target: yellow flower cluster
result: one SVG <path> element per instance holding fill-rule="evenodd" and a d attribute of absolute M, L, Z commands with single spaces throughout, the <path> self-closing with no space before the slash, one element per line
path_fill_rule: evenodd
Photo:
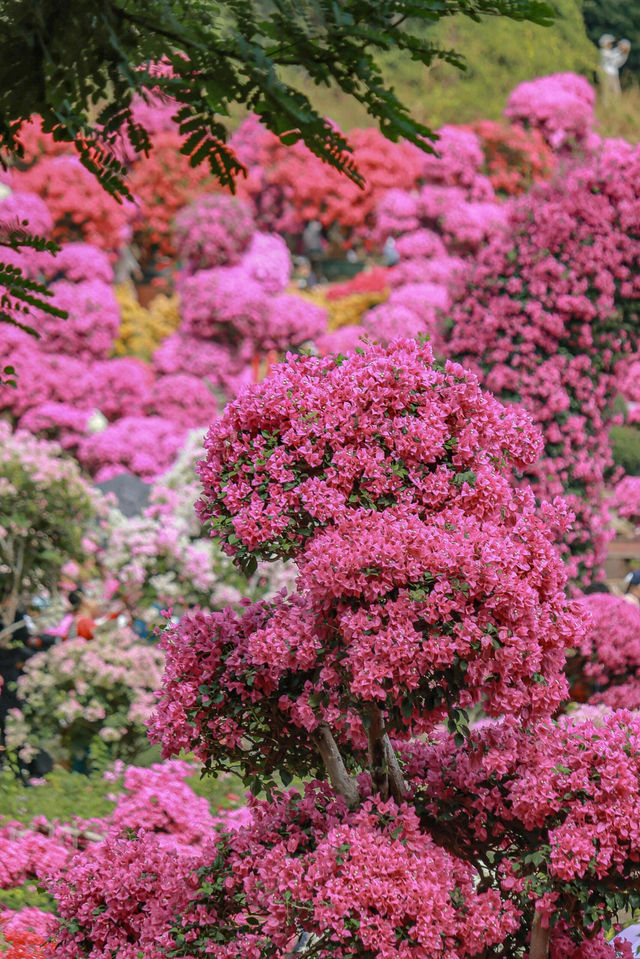
<path fill-rule="evenodd" d="M 114 353 L 118 356 L 135 356 L 145 360 L 150 360 L 153 352 L 162 340 L 177 329 L 180 324 L 179 302 L 176 294 L 169 296 L 160 293 L 152 299 L 147 309 L 140 304 L 133 285 L 128 283 L 116 286 L 115 291 L 121 310 L 121 324 L 118 338 L 114 345 Z"/>
<path fill-rule="evenodd" d="M 352 294 L 336 300 L 328 300 L 325 289 L 316 288 L 310 291 L 294 291 L 303 297 L 324 308 L 328 311 L 328 329 L 331 331 L 344 326 L 360 324 L 363 314 L 372 307 L 387 300 L 389 296 L 389 289 Z"/>

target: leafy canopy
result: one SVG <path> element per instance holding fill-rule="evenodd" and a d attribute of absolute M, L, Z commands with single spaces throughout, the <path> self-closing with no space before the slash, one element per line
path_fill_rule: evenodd
<path fill-rule="evenodd" d="M 487 14 L 550 25 L 554 10 L 542 0 L 324 0 L 72 0 L 6 0 L 0 13 L 0 151 L 20 157 L 20 128 L 34 113 L 43 117 L 45 130 L 59 140 L 73 142 L 82 160 L 111 194 L 127 195 L 123 169 L 111 150 L 119 134 L 126 132 L 137 153 L 151 149 L 149 134 L 133 117 L 131 107 L 135 94 L 148 98 L 152 91 L 176 100 L 176 117 L 185 140 L 182 149 L 194 166 L 206 161 L 219 181 L 231 187 L 243 168 L 227 144 L 228 118 L 233 105 L 241 105 L 259 114 L 264 124 L 287 144 L 302 139 L 314 153 L 359 182 L 346 139 L 318 112 L 294 81 L 282 79 L 284 67 L 302 67 L 316 86 L 334 84 L 361 104 L 392 141 L 402 136 L 428 150 L 429 128 L 412 119 L 406 106 L 385 85 L 378 56 L 393 49 L 414 61 L 428 65 L 438 59 L 463 67 L 462 57 L 426 38 L 419 27 L 459 13 L 476 20 Z M 161 61 L 172 69 L 159 71 L 149 65 Z"/>

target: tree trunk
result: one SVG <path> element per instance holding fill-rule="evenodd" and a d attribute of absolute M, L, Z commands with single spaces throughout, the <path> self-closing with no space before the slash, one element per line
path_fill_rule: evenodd
<path fill-rule="evenodd" d="M 534 917 L 531 934 L 529 959 L 548 959 L 549 952 L 550 927 L 542 927 L 540 914 L 536 911 Z"/>
<path fill-rule="evenodd" d="M 319 751 L 328 773 L 331 783 L 335 790 L 343 796 L 350 807 L 357 805 L 360 799 L 358 788 L 356 781 L 347 771 L 336 743 L 328 725 L 323 722 L 313 735 L 313 740 Z"/>
<path fill-rule="evenodd" d="M 408 793 L 408 789 L 401 770 L 396 753 L 387 733 L 383 735 L 383 745 L 388 773 L 389 786 L 390 792 L 396 803 L 401 804 L 406 798 Z"/>
<path fill-rule="evenodd" d="M 373 786 L 373 791 L 379 793 L 384 802 L 389 798 L 389 780 L 387 772 L 387 758 L 385 754 L 384 740 L 387 739 L 382 714 L 379 708 L 373 703 L 368 703 L 366 709 L 367 716 L 369 720 L 368 733 L 368 746 L 369 762 Z"/>

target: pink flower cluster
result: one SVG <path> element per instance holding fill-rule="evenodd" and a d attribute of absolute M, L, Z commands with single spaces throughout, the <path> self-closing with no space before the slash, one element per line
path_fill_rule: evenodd
<path fill-rule="evenodd" d="M 626 476 L 616 484 L 611 501 L 611 505 L 618 515 L 632 522 L 636 527 L 640 525 L 640 477 L 634 476 Z"/>
<path fill-rule="evenodd" d="M 343 801 L 336 800 L 320 782 L 309 783 L 303 797 L 290 791 L 271 803 L 253 803 L 253 824 L 210 852 L 209 868 L 202 867 L 199 892 L 172 931 L 175 942 L 185 939 L 191 956 L 230 957 L 235 949 L 254 959 L 269 945 L 283 955 L 292 950 L 301 932 L 325 938 L 334 956 L 343 957 L 365 951 L 382 957 L 438 955 L 444 959 L 480 955 L 487 945 L 498 944 L 517 926 L 517 912 L 509 902 L 503 903 L 496 891 L 475 889 L 473 868 L 440 849 L 422 829 L 412 809 L 367 801 L 357 811 L 348 811 Z M 219 881 L 225 882 L 223 898 L 215 894 Z"/>
<path fill-rule="evenodd" d="M 181 279 L 179 290 L 182 304 L 183 330 L 186 334 L 201 340 L 213 339 L 236 347 L 248 339 L 258 339 L 255 334 L 266 326 L 268 302 L 260 285 L 243 271 L 241 267 L 201 269 Z"/>
<path fill-rule="evenodd" d="M 147 959 L 161 959 L 166 953 L 168 927 L 176 910 L 186 907 L 197 887 L 194 867 L 199 864 L 198 856 L 179 855 L 175 850 L 163 848 L 153 833 L 148 834 L 142 831 L 137 839 L 110 837 L 75 858 L 68 870 L 52 888 L 56 896 L 61 926 L 56 932 L 55 954 L 66 959 L 74 959 L 81 954 L 94 959 L 105 959 L 116 954 L 124 959 L 137 959 L 141 954 Z"/>
<path fill-rule="evenodd" d="M 49 280 L 63 279 L 76 283 L 95 280 L 105 284 L 113 284 L 114 276 L 114 271 L 107 254 L 97 246 L 79 242 L 71 242 L 63 245 L 56 254 L 41 254 L 38 263 L 39 271 Z"/>
<path fill-rule="evenodd" d="M 16 231 L 27 231 L 40 237 L 49 238 L 53 229 L 53 219 L 45 202 L 35 193 L 18 190 L 0 198 L 0 227 L 3 235 Z"/>
<path fill-rule="evenodd" d="M 159 378 L 151 385 L 145 407 L 147 414 L 159 416 L 185 430 L 192 429 L 198 426 L 206 426 L 217 417 L 217 401 L 212 391 L 205 382 L 195 375 L 175 372 Z"/>
<path fill-rule="evenodd" d="M 263 261 L 262 254 L 270 252 L 268 243 L 255 245 L 238 266 L 203 269 L 181 278 L 179 286 L 182 304 L 183 324 L 179 335 L 193 340 L 218 343 L 241 355 L 249 349 L 254 354 L 273 348 L 283 350 L 290 346 L 297 346 L 326 330 L 326 311 L 295 296 L 277 292 L 284 277 L 278 275 L 278 261 L 284 263 L 284 251 L 276 244 L 276 268 L 271 270 L 269 258 Z M 287 273 L 289 268 L 289 257 L 287 252 Z"/>
<path fill-rule="evenodd" d="M 208 382 L 213 386 L 232 396 L 239 392 L 242 387 L 254 381 L 250 364 L 252 357 L 251 342 L 241 344 L 238 350 L 233 350 L 231 346 L 211 340 L 199 339 L 181 330 L 165 338 L 153 354 L 153 365 L 156 373 L 168 375 L 180 373 L 190 374 Z"/>
<path fill-rule="evenodd" d="M 481 176 L 485 160 L 481 142 L 475 132 L 467 128 L 445 125 L 437 131 L 438 138 L 435 144 L 437 154 L 424 156 L 422 174 L 425 181 L 451 186 L 456 185 L 470 189 L 477 199 L 485 192 L 491 195 L 493 191 Z"/>
<path fill-rule="evenodd" d="M 195 771 L 183 762 L 170 762 L 146 768 L 128 767 L 124 772 L 123 789 L 110 816 L 90 824 L 93 831 L 105 833 L 104 841 L 92 842 L 48 873 L 48 887 L 57 900 L 58 925 L 55 930 L 56 954 L 75 958 L 80 950 L 92 959 L 106 958 L 114 953 L 135 959 L 142 953 L 146 959 L 158 959 L 166 954 L 172 920 L 176 911 L 187 908 L 190 900 L 198 891 L 197 867 L 209 861 L 203 852 L 211 847 L 218 828 L 236 829 L 249 822 L 248 810 L 219 810 L 213 814 L 206 799 L 196 796 L 184 780 Z"/>
<path fill-rule="evenodd" d="M 53 294 L 52 305 L 68 312 L 68 319 L 62 319 L 52 316 L 41 310 L 34 310 L 36 327 L 42 338 L 39 345 L 47 352 L 67 354 L 88 360 L 106 358 L 111 350 L 120 326 L 120 309 L 112 287 L 100 279 L 85 280 L 75 283 L 64 279 L 51 284 Z"/>
<path fill-rule="evenodd" d="M 451 304 L 451 298 L 447 287 L 438 283 L 423 282 L 419 283 L 408 283 L 392 289 L 389 299 L 367 311 L 362 320 L 362 325 L 373 338 L 382 343 L 386 344 L 398 337 L 428 336 L 435 352 L 441 354 L 443 348 L 440 332 L 440 319 L 448 310 Z"/>
<path fill-rule="evenodd" d="M 616 708 L 636 708 L 640 700 L 640 608 L 619 597 L 600 593 L 582 597 L 577 603 L 588 615 L 588 628 L 568 665 L 569 680 L 579 686 L 580 699 L 587 699 L 590 704 L 602 704 Z"/>
<path fill-rule="evenodd" d="M 118 795 L 117 802 L 109 821 L 110 831 L 121 834 L 130 830 L 156 834 L 159 846 L 182 851 L 187 851 L 202 844 L 211 837 L 220 818 L 213 815 L 209 803 L 205 798 L 197 796 L 184 779 L 194 774 L 194 767 L 177 760 L 155 764 L 149 768 L 130 766 L 125 769 L 123 781 L 123 792 Z"/>
<path fill-rule="evenodd" d="M 176 250 L 179 258 L 190 273 L 200 270 L 237 263 L 249 245 L 255 230 L 255 225 L 249 209 L 244 203 L 222 194 L 204 194 L 180 211 L 174 223 L 174 235 Z"/>
<path fill-rule="evenodd" d="M 130 223 L 133 210 L 130 202 L 119 203 L 106 192 L 75 155 L 44 155 L 32 166 L 24 171 L 12 173 L 12 185 L 16 190 L 27 191 L 38 195 L 45 203 L 53 220 L 53 239 L 60 241 L 83 241 L 106 251 L 114 263 L 123 247 L 131 237 Z"/>
<path fill-rule="evenodd" d="M 537 900 L 536 907 L 547 919 L 577 895 L 595 906 L 596 914 L 606 908 L 591 885 L 607 880 L 610 888 L 624 888 L 624 876 L 640 854 L 640 831 L 637 825 L 640 806 L 640 723 L 636 715 L 621 709 L 598 721 L 565 719 L 556 724 L 540 725 L 534 730 L 519 730 L 506 724 L 488 724 L 472 732 L 463 749 L 454 752 L 450 736 L 435 744 L 412 744 L 408 775 L 429 786 L 423 797 L 426 821 L 448 810 L 457 826 L 461 849 L 474 847 L 478 837 L 488 849 L 497 838 L 501 841 L 500 858 L 512 855 L 510 867 L 502 869 L 503 890 Z M 545 867 L 533 878 L 527 866 L 527 852 L 538 852 Z M 588 918 L 575 916 L 588 929 Z"/>
<path fill-rule="evenodd" d="M 207 457 L 199 469 L 206 495 L 199 505 L 202 520 L 215 519 L 225 541 L 233 533 L 239 542 L 232 548 L 277 550 L 286 554 L 303 544 L 307 513 L 311 526 L 307 536 L 327 522 L 351 515 L 354 508 L 378 508 L 415 502 L 420 509 L 465 505 L 496 507 L 488 488 L 495 483 L 506 493 L 508 484 L 494 468 L 491 456 L 505 454 L 511 464 L 520 465 L 534 461 L 540 441 L 523 414 L 505 408 L 480 391 L 475 378 L 453 363 L 444 368 L 434 367 L 431 349 L 410 341 L 399 341 L 388 348 L 368 347 L 358 356 L 322 358 L 292 356 L 255 389 L 228 404 L 223 417 L 211 428 L 206 441 Z M 469 473 L 469 483 L 453 480 L 458 472 Z M 486 471 L 488 487 L 481 478 Z"/>
<path fill-rule="evenodd" d="M 256 281 L 268 294 L 277 294 L 283 292 L 289 283 L 291 268 L 291 258 L 286 243 L 279 235 L 256 232 L 253 236 L 250 244 L 242 260 L 243 268 L 251 279 Z"/>
<path fill-rule="evenodd" d="M 76 454 L 83 467 L 93 474 L 98 482 L 111 478 L 120 473 L 132 473 L 146 480 L 152 480 L 165 471 L 174 461 L 184 442 L 185 430 L 169 420 L 154 416 L 125 416 L 110 425 L 101 432 L 81 438 Z"/>
<path fill-rule="evenodd" d="M 69 933 L 59 923 L 73 918 L 69 910 L 88 896 L 92 909 L 100 898 L 102 906 L 93 913 L 80 908 L 77 918 L 81 922 L 91 915 L 93 956 L 98 957 L 100 931 L 112 927 L 109 943 L 121 936 L 123 946 L 136 922 L 143 927 L 136 929 L 136 943 L 145 946 L 144 930 L 156 931 L 173 918 L 171 910 L 179 905 L 178 887 L 181 880 L 191 889 L 196 883 L 188 876 L 202 846 L 209 845 L 218 828 L 236 829 L 250 821 L 248 808 L 211 810 L 208 801 L 196 795 L 184 780 L 196 771 L 189 764 L 177 761 L 154 765 L 150 768 L 125 767 L 114 798 L 114 810 L 104 818 L 63 824 L 37 817 L 27 826 L 19 822 L 6 822 L 0 826 L 0 889 L 16 889 L 34 878 L 48 888 L 58 900 L 57 915 L 28 907 L 16 912 L 0 911 L 0 933 L 14 943 L 23 930 L 35 931 L 42 939 L 64 940 Z M 154 926 L 153 919 L 135 919 L 145 895 L 150 899 L 146 912 L 161 917 Z M 132 925 L 118 925 L 128 907 Z M 104 777 L 119 780 L 119 769 Z M 92 877 L 91 891 L 83 885 Z M 154 864 L 162 866 L 158 872 L 153 869 Z"/>
<path fill-rule="evenodd" d="M 598 137 L 593 134 L 595 97 L 595 92 L 586 79 L 573 73 L 559 73 L 521 83 L 510 94 L 505 111 L 507 118 L 529 128 L 540 131 L 554 151 L 570 150 L 577 148 L 590 148 L 597 145 Z"/>
<path fill-rule="evenodd" d="M 62 832 L 47 828 L 45 832 L 40 832 L 35 828 L 26 828 L 22 823 L 15 821 L 5 821 L 0 826 L 0 889 L 11 889 L 21 885 L 29 879 L 43 880 L 59 870 L 68 860 L 72 852 L 72 838 Z M 39 821 L 33 824 L 36 827 L 43 824 Z"/>

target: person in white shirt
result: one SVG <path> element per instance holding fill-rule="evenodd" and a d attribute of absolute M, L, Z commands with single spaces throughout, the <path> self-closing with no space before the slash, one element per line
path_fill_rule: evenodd
<path fill-rule="evenodd" d="M 603 94 L 605 102 L 610 102 L 619 96 L 621 92 L 619 76 L 619 70 L 627 61 L 631 47 L 630 41 L 624 37 L 615 45 L 615 38 L 610 34 L 603 34 L 599 40 L 600 54 L 600 62 L 602 73 Z"/>

